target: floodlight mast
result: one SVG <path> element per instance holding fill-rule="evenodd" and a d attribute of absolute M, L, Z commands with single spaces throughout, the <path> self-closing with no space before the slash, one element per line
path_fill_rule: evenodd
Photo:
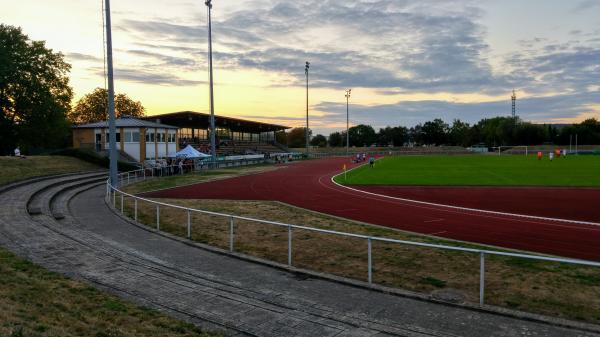
<path fill-rule="evenodd" d="M 306 128 L 305 132 L 306 144 L 306 154 L 308 158 L 309 152 L 309 113 L 308 115 L 309 107 L 309 101 L 308 92 L 309 86 L 308 82 L 309 78 L 309 72 L 310 64 L 307 60 L 305 64 L 306 86 Z"/>
<path fill-rule="evenodd" d="M 347 121 L 346 140 L 346 155 L 349 155 L 349 99 L 351 95 L 351 89 L 347 89 L 346 92 L 345 96 L 347 101 Z"/>
<path fill-rule="evenodd" d="M 115 112 L 114 93 L 113 63 L 112 50 L 111 18 L 110 0 L 105 0 L 106 22 L 106 60 L 108 83 L 108 104 L 109 126 L 109 158 L 110 162 L 109 169 L 109 173 L 111 185 L 116 187 L 118 183 L 117 170 L 117 160 L 116 137 Z"/>
<path fill-rule="evenodd" d="M 212 0 L 206 0 L 205 5 L 207 6 L 208 14 L 208 30 L 209 64 L 209 78 L 210 76 L 209 85 L 210 107 L 210 142 L 213 167 L 217 159 L 216 146 L 215 124 L 214 107 L 214 100 L 213 77 L 213 70 L 212 47 L 212 24 L 211 20 Z"/>

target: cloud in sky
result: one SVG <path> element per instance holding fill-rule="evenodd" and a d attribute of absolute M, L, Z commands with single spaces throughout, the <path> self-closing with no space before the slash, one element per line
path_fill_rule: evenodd
<path fill-rule="evenodd" d="M 457 117 L 472 122 L 481 118 L 510 113 L 509 93 L 514 88 L 520 92 L 519 111 L 524 120 L 549 121 L 580 116 L 600 104 L 599 91 L 588 89 L 597 87 L 600 76 L 600 21 L 583 18 L 600 5 L 597 0 L 563 1 L 544 1 L 535 6 L 524 5 L 520 0 L 505 0 L 505 6 L 533 11 L 525 14 L 533 18 L 558 12 L 555 31 L 542 37 L 525 29 L 516 36 L 498 36 L 489 13 L 495 12 L 489 2 L 438 0 L 305 0 L 238 0 L 214 2 L 213 17 L 214 54 L 217 83 L 248 83 L 254 76 L 263 93 L 253 92 L 244 97 L 262 104 L 230 103 L 240 99 L 245 87 L 223 88 L 217 94 L 230 89 L 221 99 L 216 112 L 260 118 L 265 107 L 281 106 L 280 111 L 271 111 L 266 118 L 301 124 L 303 107 L 304 61 L 310 61 L 311 102 L 316 126 L 339 125 L 344 111 L 343 89 L 350 88 L 371 95 L 353 106 L 355 121 L 380 126 L 399 124 L 412 125 L 430 118 L 441 117 L 447 121 Z M 147 4 L 148 9 L 133 10 L 142 2 L 136 0 L 123 0 L 112 22 L 116 38 L 116 74 L 119 81 L 146 85 L 149 96 L 168 96 L 156 93 L 168 86 L 199 92 L 194 86 L 205 85 L 207 57 L 206 13 L 202 1 L 174 0 L 167 5 Z M 102 75 L 102 57 L 74 47 L 65 51 L 67 59 L 95 76 Z M 453 100 L 454 96 L 466 97 L 481 95 L 489 98 Z M 515 25 L 508 16 L 503 25 Z M 336 102 L 332 92 L 338 91 L 340 102 Z M 228 103 L 226 113 L 218 110 Z M 510 48 L 506 49 L 505 40 L 510 40 Z M 298 103 L 288 103 L 297 96 Z"/>
<path fill-rule="evenodd" d="M 489 118 L 497 116 L 509 116 L 511 112 L 510 100 L 475 103 L 458 103 L 439 100 L 424 100 L 422 101 L 410 101 L 391 104 L 369 106 L 355 105 L 350 106 L 350 117 L 353 124 L 370 124 L 377 128 L 398 125 L 414 125 L 437 118 L 441 118 L 448 122 L 458 119 L 471 123 L 475 123 L 484 118 Z M 588 103 L 589 93 L 580 93 L 578 94 L 549 96 L 550 97 L 535 97 L 517 100 L 517 113 L 527 110 L 527 115 L 536 120 L 551 123 L 561 122 L 565 116 L 584 116 L 589 117 L 587 113 L 594 112 Z M 323 102 L 315 106 L 316 110 L 330 112 L 322 117 L 313 117 L 313 119 L 330 122 L 337 124 L 346 122 L 346 104 L 336 102 Z M 600 90 L 596 95 L 595 104 L 600 107 Z"/>

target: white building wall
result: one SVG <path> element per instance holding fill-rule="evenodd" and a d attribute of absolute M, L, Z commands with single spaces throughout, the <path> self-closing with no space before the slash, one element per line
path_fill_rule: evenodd
<path fill-rule="evenodd" d="M 125 153 L 126 153 L 137 161 L 139 162 L 140 160 L 140 143 L 138 142 L 136 143 L 125 143 L 124 145 L 124 149 Z"/>
<path fill-rule="evenodd" d="M 146 146 L 146 157 L 149 159 L 155 159 L 155 144 L 153 143 L 147 143 Z"/>

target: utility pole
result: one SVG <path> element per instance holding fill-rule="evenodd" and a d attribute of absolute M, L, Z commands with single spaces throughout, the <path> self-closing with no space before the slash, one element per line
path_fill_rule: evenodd
<path fill-rule="evenodd" d="M 309 81 L 309 71 L 310 63 L 307 61 L 305 64 L 306 86 L 306 128 L 305 132 L 306 144 L 306 155 L 308 158 L 309 152 L 309 117 L 308 113 L 309 109 L 309 99 L 308 94 L 309 84 L 308 79 Z"/>
<path fill-rule="evenodd" d="M 346 140 L 346 155 L 349 155 L 349 99 L 351 95 L 351 89 L 347 89 L 346 92 L 345 96 L 347 101 L 347 121 Z"/>
<path fill-rule="evenodd" d="M 116 131 L 114 93 L 114 81 L 112 49 L 111 19 L 110 0 L 105 0 L 106 20 L 106 58 L 108 78 L 108 104 L 109 126 L 109 161 L 110 159 L 109 172 L 111 185 L 116 187 L 118 183 L 117 170 L 118 169 L 117 164 Z"/>
<path fill-rule="evenodd" d="M 210 139 L 211 153 L 212 157 L 213 167 L 216 167 L 217 156 L 216 149 L 215 121 L 214 110 L 214 100 L 213 77 L 213 70 L 212 47 L 212 25 L 211 20 L 212 0 L 206 0 L 205 5 L 207 6 L 208 14 L 208 27 L 209 61 L 209 75 L 210 79 L 209 81 L 210 103 L 210 132 L 211 134 Z"/>

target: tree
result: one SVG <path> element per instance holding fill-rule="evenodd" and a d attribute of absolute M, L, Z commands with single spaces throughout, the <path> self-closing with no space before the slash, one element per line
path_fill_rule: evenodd
<path fill-rule="evenodd" d="M 401 146 L 407 141 L 408 137 L 408 129 L 400 126 L 396 127 L 389 127 L 380 129 L 377 135 L 377 142 L 382 145 L 386 145 Z"/>
<path fill-rule="evenodd" d="M 0 120 L 0 152 L 8 153 L 17 145 L 21 146 L 21 150 L 25 152 L 41 148 L 55 148 L 65 146 L 68 140 L 69 128 L 64 115 L 70 110 L 70 103 L 72 99 L 72 92 L 67 74 L 70 70 L 71 66 L 64 61 L 64 56 L 60 53 L 55 53 L 50 49 L 46 48 L 44 41 L 32 41 L 17 27 L 0 24 L 0 109 L 2 113 Z"/>
<path fill-rule="evenodd" d="M 349 129 L 350 146 L 358 146 L 360 147 L 365 146 L 369 146 L 375 143 L 377 139 L 375 131 L 372 126 L 368 125 L 360 124 Z"/>
<path fill-rule="evenodd" d="M 338 147 L 342 146 L 345 142 L 343 141 L 342 134 L 339 132 L 334 132 L 329 135 L 329 146 L 332 147 Z"/>
<path fill-rule="evenodd" d="M 427 122 L 423 124 L 422 129 L 422 135 L 424 144 L 431 145 L 444 145 L 447 141 L 447 137 L 449 126 L 442 120 L 438 118 Z"/>
<path fill-rule="evenodd" d="M 302 148 L 306 146 L 306 128 L 304 127 L 297 127 L 299 128 L 294 128 L 287 133 L 287 137 L 288 147 L 293 148 Z M 309 139 L 312 133 L 312 132 L 309 128 Z"/>
<path fill-rule="evenodd" d="M 275 141 L 280 144 L 286 145 L 287 147 L 287 135 L 285 131 L 277 131 L 279 132 L 275 132 Z"/>
<path fill-rule="evenodd" d="M 324 135 L 318 134 L 311 139 L 310 144 L 312 146 L 322 147 L 326 147 L 327 145 L 327 139 Z"/>
<path fill-rule="evenodd" d="M 68 117 L 70 121 L 77 124 L 88 123 L 103 121 L 108 119 L 108 90 L 101 88 L 96 88 L 94 91 L 86 95 L 79 100 L 73 110 L 69 113 Z M 144 116 L 145 109 L 140 101 L 134 101 L 125 94 L 115 94 L 115 115 L 117 119 L 123 116 L 140 117 Z"/>
<path fill-rule="evenodd" d="M 463 122 L 459 119 L 455 119 L 452 125 L 449 130 L 448 137 L 449 143 L 453 145 L 465 147 L 471 145 L 472 141 L 471 140 L 471 136 L 470 127 L 468 123 Z"/>

